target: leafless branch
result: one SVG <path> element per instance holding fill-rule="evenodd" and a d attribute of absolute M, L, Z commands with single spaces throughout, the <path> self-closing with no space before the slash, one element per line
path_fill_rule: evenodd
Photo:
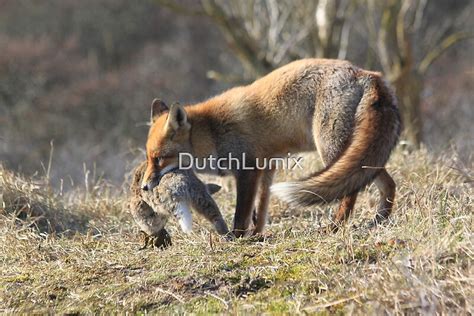
<path fill-rule="evenodd" d="M 426 7 L 428 0 L 419 0 L 418 3 L 418 5 L 416 9 L 414 21 L 413 26 L 414 32 L 418 32 L 421 28 Z"/>
<path fill-rule="evenodd" d="M 407 33 L 407 16 L 409 12 L 411 1 L 404 0 L 401 2 L 401 6 L 398 11 L 396 23 L 396 36 L 398 48 L 401 58 L 405 60 L 409 58 L 410 43 L 410 39 Z"/>
<path fill-rule="evenodd" d="M 432 63 L 444 53 L 448 49 L 454 45 L 459 42 L 470 38 L 474 38 L 474 32 L 470 32 L 460 31 L 462 32 L 457 32 L 449 35 L 444 38 L 435 48 L 431 50 L 427 53 L 419 64 L 418 69 L 421 73 L 425 73 Z"/>
<path fill-rule="evenodd" d="M 257 77 L 266 73 L 272 69 L 272 65 L 267 61 L 262 58 L 256 43 L 249 35 L 238 18 L 231 18 L 219 4 L 214 0 L 202 0 L 202 5 L 205 11 L 215 22 L 219 26 L 228 42 L 246 69 Z"/>
<path fill-rule="evenodd" d="M 387 74 L 395 73 L 392 70 L 392 65 L 400 63 L 394 58 L 390 58 L 390 53 L 388 45 L 390 30 L 394 18 L 392 6 L 386 6 L 383 8 L 380 29 L 377 40 L 377 49 L 379 57 L 382 67 Z"/>

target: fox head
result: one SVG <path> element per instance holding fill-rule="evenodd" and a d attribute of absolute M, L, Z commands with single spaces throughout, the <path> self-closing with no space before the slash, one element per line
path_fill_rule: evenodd
<path fill-rule="evenodd" d="M 142 184 L 142 189 L 146 191 L 151 190 L 158 184 L 161 176 L 178 166 L 179 153 L 187 153 L 191 152 L 190 136 L 190 130 L 191 126 L 187 119 L 187 114 L 183 106 L 176 103 L 169 107 L 161 100 L 156 99 L 152 102 L 151 109 L 151 124 L 146 145 L 147 165 Z"/>

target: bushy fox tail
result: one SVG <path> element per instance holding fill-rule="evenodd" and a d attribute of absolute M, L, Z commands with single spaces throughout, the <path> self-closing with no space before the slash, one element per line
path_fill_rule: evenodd
<path fill-rule="evenodd" d="M 383 168 L 398 140 L 401 129 L 401 123 L 395 97 L 380 77 L 374 73 L 359 80 L 364 86 L 364 92 L 356 111 L 354 129 L 352 136 L 346 148 L 335 161 L 322 170 L 313 174 L 305 179 L 295 182 L 285 182 L 276 184 L 271 187 L 272 192 L 284 201 L 294 206 L 306 206 L 323 202 L 328 202 L 351 194 L 360 190 L 372 181 Z"/>

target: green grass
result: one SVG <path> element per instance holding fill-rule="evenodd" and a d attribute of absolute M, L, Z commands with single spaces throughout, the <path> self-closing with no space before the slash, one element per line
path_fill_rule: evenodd
<path fill-rule="evenodd" d="M 363 224 L 373 217 L 377 194 L 373 185 L 360 195 L 354 215 L 346 228 L 334 234 L 321 234 L 318 226 L 326 224 L 335 205 L 326 205 L 300 210 L 291 209 L 274 199 L 271 205 L 271 220 L 265 240 L 244 239 L 229 243 L 220 240 L 205 221 L 198 219 L 190 236 L 181 234 L 173 222 L 169 226 L 174 245 L 166 250 L 149 249 L 139 251 L 140 243 L 137 229 L 128 213 L 125 195 L 99 182 L 87 192 L 79 190 L 62 197 L 54 193 L 43 183 L 21 178 L 0 168 L 0 265 L 0 312 L 77 313 L 116 312 L 149 313 L 218 313 L 249 314 L 314 313 L 325 314 L 436 313 L 473 313 L 473 260 L 472 169 L 461 167 L 454 159 L 430 157 L 425 151 L 407 153 L 397 150 L 388 166 L 398 185 L 396 209 L 389 225 L 367 230 Z M 231 187 L 215 196 L 227 219 L 231 223 L 235 196 Z M 300 174 L 286 175 L 295 178 Z"/>

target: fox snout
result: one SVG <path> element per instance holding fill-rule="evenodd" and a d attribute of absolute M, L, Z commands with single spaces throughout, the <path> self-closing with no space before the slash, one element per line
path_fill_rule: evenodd
<path fill-rule="evenodd" d="M 152 179 L 149 181 L 143 181 L 142 184 L 141 189 L 144 191 L 152 191 L 154 187 L 156 187 L 157 186 L 159 182 L 157 178 L 157 180 Z"/>
<path fill-rule="evenodd" d="M 157 185 L 153 185 L 149 183 L 143 183 L 141 189 L 144 191 L 149 191 L 153 190 L 153 188 Z"/>
<path fill-rule="evenodd" d="M 176 169 L 177 169 L 177 165 L 175 164 L 171 164 L 166 166 L 160 170 L 156 170 L 152 164 L 150 169 L 147 168 L 144 175 L 141 188 L 145 191 L 150 191 L 159 184 L 160 181 L 163 175 Z"/>
<path fill-rule="evenodd" d="M 159 183 L 160 178 L 159 174 L 161 174 L 153 168 L 153 165 L 148 164 L 143 177 L 141 185 L 141 189 L 144 191 L 152 191 L 154 187 L 156 187 Z"/>

